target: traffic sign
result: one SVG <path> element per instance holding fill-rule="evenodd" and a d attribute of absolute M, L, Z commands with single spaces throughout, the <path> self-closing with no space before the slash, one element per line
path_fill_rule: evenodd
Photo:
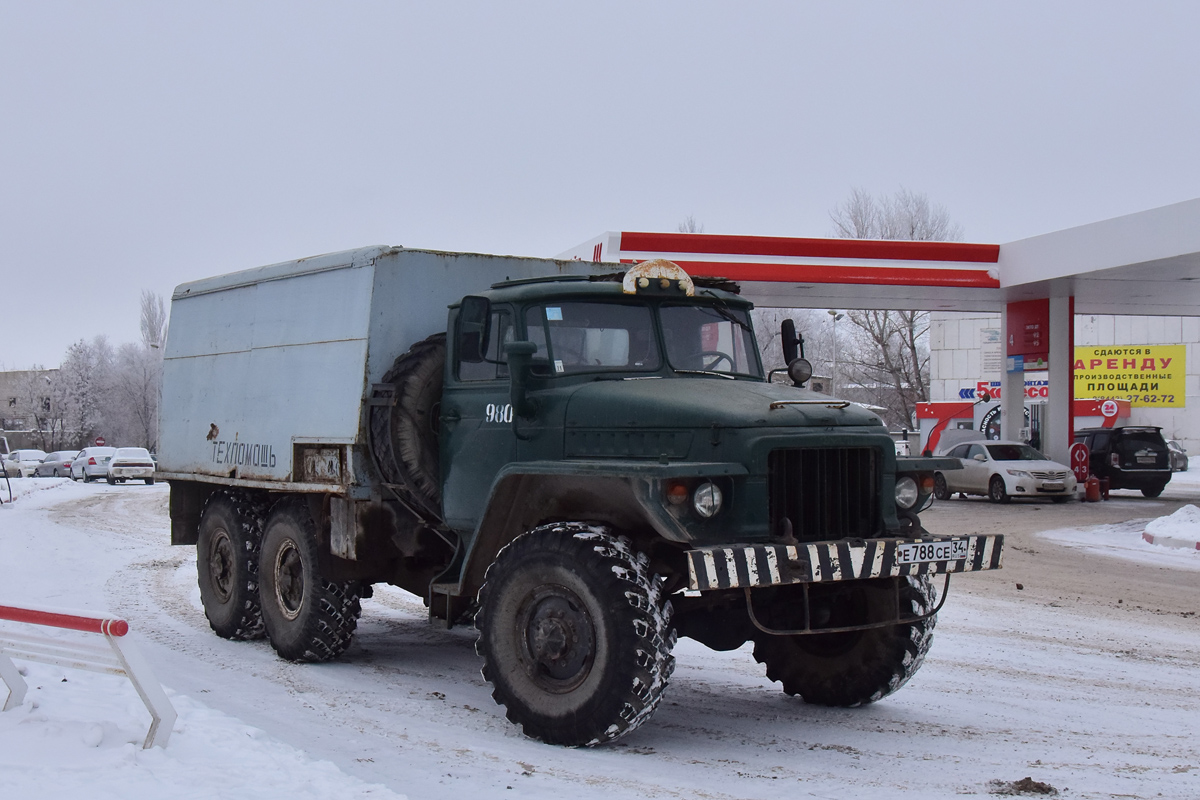
<path fill-rule="evenodd" d="M 1087 480 L 1090 473 L 1089 464 L 1090 456 L 1089 449 L 1085 443 L 1081 442 L 1077 442 L 1072 444 L 1070 448 L 1070 464 L 1078 482 L 1082 483 Z"/>
<path fill-rule="evenodd" d="M 105 446 L 106 442 L 105 438 L 99 435 L 94 441 L 95 446 Z"/>

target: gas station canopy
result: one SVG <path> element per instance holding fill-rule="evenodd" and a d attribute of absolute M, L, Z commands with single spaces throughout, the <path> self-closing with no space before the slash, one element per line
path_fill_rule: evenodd
<path fill-rule="evenodd" d="M 1002 312 L 1009 301 L 1074 296 L 1076 314 L 1200 315 L 1200 198 L 1180 203 L 1000 245 L 941 242 L 914 242 L 675 233 L 607 232 L 564 253 L 559 258 L 626 263 L 667 257 L 691 273 L 720 275 L 741 282 L 744 295 L 762 307 L 809 307 Z"/>

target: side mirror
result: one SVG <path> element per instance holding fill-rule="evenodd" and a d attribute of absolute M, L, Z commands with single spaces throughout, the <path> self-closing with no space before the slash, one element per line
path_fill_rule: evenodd
<path fill-rule="evenodd" d="M 796 333 L 794 321 L 791 318 L 782 320 L 781 327 L 781 344 L 784 357 L 784 362 L 790 366 L 793 361 L 802 355 L 802 340 Z"/>
<path fill-rule="evenodd" d="M 504 351 L 509 365 L 510 377 L 510 401 L 517 416 L 529 418 L 535 415 L 536 405 L 528 399 L 526 386 L 531 360 L 537 349 L 537 345 L 529 341 L 515 341 L 504 344 Z"/>
<path fill-rule="evenodd" d="M 981 462 L 986 462 L 986 456 L 981 453 L 976 455 L 972 458 L 976 461 Z"/>
<path fill-rule="evenodd" d="M 457 323 L 457 356 L 460 362 L 477 363 L 484 361 L 489 342 L 490 301 L 486 298 L 478 296 L 467 296 L 461 300 Z"/>

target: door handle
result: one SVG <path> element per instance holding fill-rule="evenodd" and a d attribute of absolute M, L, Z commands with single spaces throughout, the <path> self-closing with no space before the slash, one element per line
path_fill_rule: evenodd
<path fill-rule="evenodd" d="M 461 420 L 461 415 L 456 409 L 451 409 L 442 415 L 441 419 L 444 424 L 449 425 L 453 425 Z"/>

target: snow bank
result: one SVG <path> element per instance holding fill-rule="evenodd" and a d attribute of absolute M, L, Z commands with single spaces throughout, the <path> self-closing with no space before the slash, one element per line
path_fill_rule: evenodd
<path fill-rule="evenodd" d="M 167 748 L 140 749 L 150 717 L 127 679 L 40 664 L 17 663 L 30 686 L 24 704 L 0 715 L 0 796 L 7 798 L 79 798 L 137 800 L 168 797 L 178 800 L 210 797 L 302 800 L 306 798 L 339 798 L 387 800 L 403 797 L 378 784 L 368 784 L 345 774 L 329 762 L 312 760 L 306 754 L 189 697 L 169 693 L 179 715 Z"/>
<path fill-rule="evenodd" d="M 1145 527 L 1145 531 L 1155 536 L 1173 537 L 1183 539 L 1200 540 L 1200 509 L 1193 505 L 1185 505 L 1172 514 L 1168 516 L 1158 518 L 1148 523 Z"/>

